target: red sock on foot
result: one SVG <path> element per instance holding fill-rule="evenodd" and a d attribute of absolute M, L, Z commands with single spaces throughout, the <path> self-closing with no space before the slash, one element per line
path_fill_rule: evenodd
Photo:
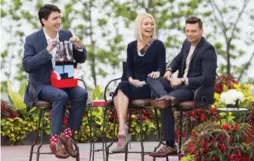
<path fill-rule="evenodd" d="M 58 143 L 58 139 L 59 139 L 58 135 L 54 134 L 51 134 L 50 139 L 50 145 L 54 145 Z"/>
<path fill-rule="evenodd" d="M 67 139 L 68 138 L 72 137 L 72 130 L 70 128 L 66 128 L 64 131 L 64 135 Z"/>

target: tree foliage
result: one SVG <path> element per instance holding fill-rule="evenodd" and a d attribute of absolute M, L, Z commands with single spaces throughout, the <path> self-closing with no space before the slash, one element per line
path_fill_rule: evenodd
<path fill-rule="evenodd" d="M 133 40 L 133 27 L 135 18 L 138 12 L 149 12 L 154 16 L 156 21 L 158 38 L 164 42 L 167 49 L 167 58 L 169 62 L 178 52 L 185 37 L 184 32 L 185 19 L 191 15 L 198 15 L 204 20 L 204 26 L 208 28 L 204 35 L 215 45 L 220 60 L 219 73 L 238 73 L 239 80 L 251 65 L 252 57 L 240 65 L 233 63 L 238 59 L 248 53 L 247 49 L 240 48 L 241 45 L 250 46 L 253 42 L 253 18 L 254 20 L 253 10 L 250 6 L 250 0 L 246 0 L 234 2 L 224 0 L 220 1 L 208 0 L 203 1 L 199 0 L 188 0 L 184 1 L 174 0 L 138 0 L 134 1 L 124 0 L 81 0 L 83 1 L 75 0 L 53 0 L 49 1 L 43 0 L 34 1 L 28 0 L 14 0 L 10 2 L 2 1 L 1 10 L 1 18 L 4 34 L 9 38 L 5 40 L 6 44 L 1 51 L 1 66 L 2 72 L 6 79 L 16 80 L 19 82 L 26 79 L 26 74 L 23 70 L 21 63 L 23 52 L 24 37 L 40 27 L 40 24 L 37 15 L 38 10 L 44 3 L 53 3 L 60 7 L 62 11 L 62 28 L 69 29 L 82 40 L 88 51 L 88 58 L 87 62 L 79 67 L 84 73 L 84 79 L 87 80 L 90 87 L 94 87 L 98 85 L 98 80 L 106 80 L 110 78 L 114 72 L 121 73 L 119 66 L 126 53 L 125 49 L 129 41 Z M 249 27 L 240 26 L 244 23 Z"/>

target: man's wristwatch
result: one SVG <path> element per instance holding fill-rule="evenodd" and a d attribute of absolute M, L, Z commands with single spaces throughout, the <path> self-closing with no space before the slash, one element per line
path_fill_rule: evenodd
<path fill-rule="evenodd" d="M 172 68 L 167 68 L 166 71 L 170 71 L 172 73 L 173 72 Z"/>

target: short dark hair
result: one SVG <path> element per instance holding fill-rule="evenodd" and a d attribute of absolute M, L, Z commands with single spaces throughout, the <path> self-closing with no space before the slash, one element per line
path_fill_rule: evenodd
<path fill-rule="evenodd" d="M 203 23 L 201 19 L 197 17 L 193 16 L 191 16 L 187 18 L 185 23 L 188 24 L 194 24 L 198 23 L 199 27 L 202 28 L 203 27 Z"/>
<path fill-rule="evenodd" d="M 50 4 L 46 4 L 40 8 L 38 12 L 38 15 L 41 25 L 44 26 L 43 22 L 42 24 L 42 19 L 46 19 L 47 20 L 52 11 L 53 12 L 57 12 L 61 13 L 61 11 L 57 6 Z"/>

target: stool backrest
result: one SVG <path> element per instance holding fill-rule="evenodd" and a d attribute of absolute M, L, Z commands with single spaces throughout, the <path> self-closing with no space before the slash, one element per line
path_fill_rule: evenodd
<path fill-rule="evenodd" d="M 128 81 L 127 74 L 127 62 L 125 61 L 122 62 L 122 67 L 123 73 L 122 74 L 121 81 Z"/>
<path fill-rule="evenodd" d="M 215 100 L 214 99 L 215 86 L 205 87 L 202 86 L 198 88 L 195 93 L 195 96 L 194 96 L 196 104 L 200 107 L 202 107 L 213 104 Z"/>

